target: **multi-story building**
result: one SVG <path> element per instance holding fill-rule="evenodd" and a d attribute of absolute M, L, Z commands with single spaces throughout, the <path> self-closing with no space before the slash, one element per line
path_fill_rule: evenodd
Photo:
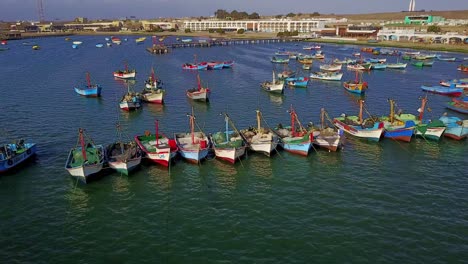
<path fill-rule="evenodd" d="M 404 22 L 406 24 L 427 24 L 441 22 L 445 20 L 445 18 L 439 16 L 425 15 L 417 15 L 413 16 L 406 16 Z"/>
<path fill-rule="evenodd" d="M 226 31 L 235 31 L 239 29 L 243 29 L 247 31 L 266 32 L 274 32 L 297 31 L 302 33 L 318 31 L 324 28 L 327 23 L 335 23 L 337 19 L 308 19 L 300 20 L 278 19 L 273 19 L 271 20 L 234 20 L 236 21 L 228 20 L 192 20 L 184 21 L 184 28 L 193 31 L 207 31 L 211 29 L 222 29 Z"/>

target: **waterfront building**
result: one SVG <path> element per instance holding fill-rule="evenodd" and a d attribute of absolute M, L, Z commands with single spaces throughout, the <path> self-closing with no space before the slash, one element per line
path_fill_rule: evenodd
<path fill-rule="evenodd" d="M 346 21 L 344 20 L 339 20 L 327 18 L 328 19 L 310 19 L 298 20 L 282 19 L 260 20 L 192 20 L 184 21 L 184 28 L 193 31 L 207 31 L 211 29 L 222 29 L 226 31 L 236 31 L 240 29 L 243 29 L 247 31 L 262 32 L 274 32 L 297 31 L 302 33 L 319 31 L 325 28 L 325 24 L 335 23 L 338 21 Z"/>
<path fill-rule="evenodd" d="M 457 43 L 461 43 L 468 44 L 468 35 L 464 34 L 454 33 L 439 34 L 431 33 L 425 33 L 417 31 L 413 28 L 385 28 L 385 27 L 376 34 L 379 40 L 400 41 L 420 42 L 435 43 L 450 44 Z"/>
<path fill-rule="evenodd" d="M 425 15 L 415 15 L 413 16 L 406 16 L 404 22 L 404 24 L 418 24 L 420 25 L 425 24 L 436 23 L 441 22 L 445 20 L 445 18 L 439 16 Z"/>

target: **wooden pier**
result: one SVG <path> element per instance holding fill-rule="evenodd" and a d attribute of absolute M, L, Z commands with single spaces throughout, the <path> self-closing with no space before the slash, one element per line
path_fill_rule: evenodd
<path fill-rule="evenodd" d="M 274 39 L 232 39 L 218 40 L 214 40 L 203 42 L 198 42 L 182 43 L 178 42 L 176 43 L 168 44 L 168 48 L 169 47 L 173 49 L 180 48 L 193 48 L 221 46 L 238 45 L 266 44 L 280 43 L 293 42 L 300 42 L 308 39 L 306 38 L 286 38 L 284 39 L 280 38 Z"/>

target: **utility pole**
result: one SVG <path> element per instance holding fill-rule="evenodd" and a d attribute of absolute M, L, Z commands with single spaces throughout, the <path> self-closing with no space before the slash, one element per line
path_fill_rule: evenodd
<path fill-rule="evenodd" d="M 45 19 L 44 17 L 43 2 L 42 0 L 37 0 L 37 10 L 38 14 L 39 22 L 43 22 Z"/>

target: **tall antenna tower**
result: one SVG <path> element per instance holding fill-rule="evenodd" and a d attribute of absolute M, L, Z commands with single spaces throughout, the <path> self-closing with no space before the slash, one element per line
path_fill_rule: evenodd
<path fill-rule="evenodd" d="M 43 22 L 45 19 L 44 17 L 43 2 L 42 0 L 37 0 L 37 10 L 38 14 L 39 22 Z"/>
<path fill-rule="evenodd" d="M 409 10 L 407 11 L 411 12 L 414 12 L 415 10 L 415 0 L 410 0 L 409 6 Z"/>

